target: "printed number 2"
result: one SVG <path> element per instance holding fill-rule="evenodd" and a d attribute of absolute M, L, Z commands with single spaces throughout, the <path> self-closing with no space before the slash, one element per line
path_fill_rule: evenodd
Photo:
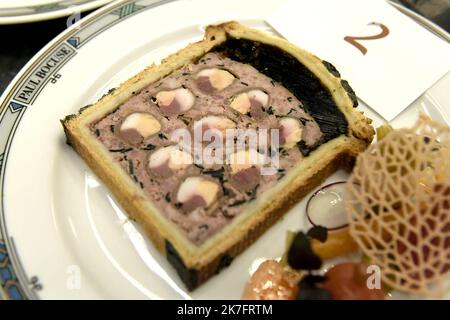
<path fill-rule="evenodd" d="M 381 32 L 378 34 L 371 36 L 356 36 L 358 37 L 348 36 L 344 37 L 344 40 L 356 47 L 364 55 L 367 53 L 368 49 L 356 40 L 373 40 L 380 39 L 384 38 L 388 36 L 390 31 L 389 30 L 384 24 L 376 22 L 372 22 L 367 25 L 375 25 L 381 28 Z"/>

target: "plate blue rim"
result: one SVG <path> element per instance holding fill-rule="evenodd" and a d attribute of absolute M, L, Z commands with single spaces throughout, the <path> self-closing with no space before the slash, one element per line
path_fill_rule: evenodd
<path fill-rule="evenodd" d="M 94 9 L 106 4 L 109 1 L 114 1 L 112 0 L 60 0 L 59 2 L 44 4 L 37 4 L 25 6 L 8 8 L 0 8 L 0 24 L 9 24 L 26 23 L 57 18 L 70 15 L 77 12 Z"/>
<path fill-rule="evenodd" d="M 21 119 L 26 110 L 33 105 L 46 86 L 57 81 L 59 77 L 58 71 L 77 54 L 82 47 L 93 38 L 121 21 L 138 13 L 176 0 L 130 0 L 116 3 L 95 12 L 80 21 L 79 28 L 73 28 L 62 33 L 48 46 L 39 52 L 24 68 L 25 72 L 16 77 L 0 99 L 0 289 L 0 298 L 13 300 L 38 299 L 38 292 L 42 289 L 44 284 L 40 283 L 38 275 L 27 275 L 22 266 L 14 245 L 14 237 L 8 233 L 5 223 L 3 196 L 5 171 L 8 159 L 9 149 Z M 59 52 L 65 52 L 64 57 L 58 60 L 44 78 L 40 78 L 36 82 L 36 74 Z"/>
<path fill-rule="evenodd" d="M 65 31 L 43 49 L 23 68 L 24 72 L 20 73 L 11 83 L 0 99 L 0 299 L 22 300 L 27 299 L 39 299 L 38 293 L 46 285 L 39 281 L 38 275 L 26 275 L 14 245 L 14 237 L 9 234 L 5 224 L 4 205 L 3 198 L 4 180 L 9 150 L 20 121 L 27 109 L 32 106 L 42 92 L 49 84 L 57 82 L 59 78 L 59 70 L 78 53 L 85 44 L 98 35 L 118 23 L 140 12 L 175 1 L 176 0 L 130 0 L 113 3 L 91 14 L 79 22 L 77 26 Z M 59 52 L 64 52 L 63 58 L 58 59 L 46 76 L 36 81 L 36 75 L 43 66 Z M 438 35 L 441 29 L 436 27 L 435 31 Z M 427 27 L 433 26 L 433 22 L 428 22 Z M 407 15 L 408 11 L 400 10 Z M 397 9 L 400 7 L 393 3 Z"/>

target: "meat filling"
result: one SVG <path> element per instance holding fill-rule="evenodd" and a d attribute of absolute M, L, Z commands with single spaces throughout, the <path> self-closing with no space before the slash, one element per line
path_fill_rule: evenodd
<path fill-rule="evenodd" d="M 193 244 L 200 245 L 223 228 L 244 211 L 247 204 L 277 184 L 304 156 L 300 146 L 314 146 L 321 142 L 323 134 L 315 119 L 306 112 L 303 103 L 280 83 L 273 80 L 250 65 L 236 61 L 214 52 L 205 55 L 195 64 L 188 65 L 151 84 L 137 93 L 111 113 L 99 121 L 91 124 L 91 130 L 110 151 L 111 155 L 142 189 L 148 198 L 166 218 L 176 225 Z M 256 154 L 257 162 L 238 164 L 228 161 L 211 165 L 203 163 L 196 158 L 195 144 L 182 150 L 178 148 L 174 135 L 180 128 L 193 133 L 195 128 L 212 129 L 222 133 L 227 129 L 279 129 L 280 148 L 279 168 L 270 174 L 261 174 L 267 163 L 259 150 L 243 150 L 236 152 L 246 155 Z M 270 149 L 271 142 L 268 138 L 267 143 Z"/>

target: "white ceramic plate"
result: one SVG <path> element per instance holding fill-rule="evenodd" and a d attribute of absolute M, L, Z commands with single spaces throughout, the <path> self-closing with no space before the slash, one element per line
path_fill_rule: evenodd
<path fill-rule="evenodd" d="M 0 24 L 13 24 L 45 20 L 53 19 L 70 15 L 99 7 L 113 0 L 0 0 Z"/>
<path fill-rule="evenodd" d="M 232 19 L 238 20 L 249 26 L 272 32 L 263 19 L 280 5 L 280 1 L 234 0 L 214 2 L 208 0 L 170 1 L 139 0 L 122 3 L 114 3 L 94 13 L 47 45 L 22 71 L 6 91 L 1 100 L 0 134 L 1 184 L 2 200 L 1 207 L 0 275 L 5 295 L 10 298 L 131 298 L 220 299 L 239 298 L 251 271 L 265 258 L 279 257 L 283 251 L 286 230 L 303 228 L 305 200 L 301 202 L 232 263 L 229 267 L 192 293 L 186 292 L 174 270 L 116 204 L 108 191 L 67 144 L 59 120 L 101 97 L 106 92 L 150 64 L 201 38 L 206 25 Z M 417 118 L 418 111 L 425 111 L 438 120 L 449 123 L 450 117 L 448 110 L 450 73 L 393 121 L 394 126 L 412 125 Z M 376 127 L 383 122 L 375 112 L 363 105 L 359 108 L 373 119 Z M 336 172 L 327 182 L 346 179 L 345 172 Z M 49 62 L 58 51 L 60 59 L 56 62 Z M 43 78 L 36 77 L 38 71 L 46 73 Z"/>

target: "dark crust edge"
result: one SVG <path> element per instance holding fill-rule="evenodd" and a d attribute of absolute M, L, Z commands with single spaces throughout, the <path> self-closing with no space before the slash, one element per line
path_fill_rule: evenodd
<path fill-rule="evenodd" d="M 354 108 L 356 108 L 358 105 L 358 100 L 356 94 L 350 85 L 347 80 L 345 80 L 341 79 L 341 84 L 346 91 L 348 95 L 352 102 Z"/>
<path fill-rule="evenodd" d="M 66 123 L 80 115 L 86 110 L 94 105 L 95 104 L 89 104 L 80 108 L 77 113 L 68 115 L 63 119 L 59 120 L 62 125 L 66 136 L 66 144 L 70 146 L 73 146 L 68 138 L 67 139 L 68 135 L 67 130 L 65 124 Z M 103 95 L 98 101 L 98 102 L 105 98 L 106 97 L 112 94 L 117 88 L 110 88 L 107 93 L 103 94 Z"/>
<path fill-rule="evenodd" d="M 346 91 L 348 95 L 352 102 L 354 108 L 358 107 L 358 102 L 357 97 L 354 91 L 350 85 L 349 85 L 348 81 L 341 79 L 341 84 Z M 323 60 L 322 63 L 331 74 L 336 77 L 339 78 L 341 77 L 340 73 L 336 68 L 334 65 L 327 61 Z"/>
<path fill-rule="evenodd" d="M 330 73 L 334 76 L 338 78 L 342 77 L 341 76 L 340 73 L 335 67 L 333 64 L 327 61 L 323 60 L 323 64 Z"/>
<path fill-rule="evenodd" d="M 181 279 L 186 286 L 188 290 L 194 290 L 198 285 L 198 278 L 197 273 L 198 273 L 196 269 L 188 268 L 175 248 L 170 241 L 166 239 L 165 244 L 166 257 L 170 264 L 174 267 L 178 274 Z"/>
<path fill-rule="evenodd" d="M 70 121 L 82 114 L 82 112 L 94 105 L 92 104 L 90 104 L 80 108 L 77 113 L 68 115 L 63 119 L 59 120 L 62 125 L 65 132 L 66 138 L 66 142 L 69 146 L 73 146 L 68 138 L 69 137 L 66 126 L 65 124 Z"/>
<path fill-rule="evenodd" d="M 165 239 L 165 245 L 166 257 L 169 262 L 174 268 L 181 279 L 189 291 L 193 290 L 201 284 L 202 282 L 199 281 L 199 270 L 192 268 L 188 268 L 181 257 L 178 252 L 169 240 Z M 223 269 L 227 267 L 231 264 L 234 259 L 231 255 L 226 254 L 221 256 L 219 261 L 213 274 L 218 274 Z"/>
<path fill-rule="evenodd" d="M 77 113 L 68 115 L 63 119 L 59 121 L 63 124 L 68 121 L 78 116 L 84 112 L 87 109 L 93 106 L 95 104 L 89 104 L 80 108 Z M 107 93 L 103 94 L 103 95 L 98 101 L 98 102 L 105 98 L 106 97 L 112 94 L 117 88 L 110 88 Z M 118 105 L 117 109 L 119 107 Z"/>
<path fill-rule="evenodd" d="M 341 84 L 346 91 L 348 95 L 352 102 L 354 108 L 358 107 L 358 102 L 357 97 L 354 91 L 350 85 L 349 85 L 348 81 L 341 79 Z M 331 74 L 336 77 L 339 78 L 341 77 L 340 73 L 336 68 L 334 65 L 327 61 L 323 60 L 322 63 Z"/>

